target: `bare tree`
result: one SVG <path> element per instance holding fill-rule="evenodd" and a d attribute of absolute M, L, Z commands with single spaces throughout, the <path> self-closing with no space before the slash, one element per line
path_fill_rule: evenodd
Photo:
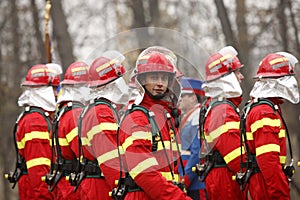
<path fill-rule="evenodd" d="M 215 4 L 217 9 L 217 13 L 222 27 L 223 33 L 225 37 L 226 44 L 229 45 L 237 46 L 236 38 L 232 29 L 232 26 L 228 16 L 227 10 L 224 4 L 223 0 L 215 0 Z"/>
<path fill-rule="evenodd" d="M 277 16 L 279 21 L 280 27 L 280 34 L 281 38 L 282 48 L 283 51 L 287 51 L 288 49 L 287 31 L 287 23 L 286 16 L 285 12 L 287 4 L 286 5 L 286 0 L 280 0 L 278 3 L 278 11 Z"/>
<path fill-rule="evenodd" d="M 39 63 L 44 63 L 46 60 L 45 44 L 43 38 L 42 33 L 40 29 L 40 22 L 39 15 L 39 11 L 36 6 L 35 0 L 31 0 L 31 2 L 30 7 L 32 11 L 33 25 L 34 23 L 33 27 L 34 25 L 35 34 L 34 34 L 37 41 L 37 48 L 38 48 L 40 52 L 40 56 L 37 60 L 36 62 Z"/>
<path fill-rule="evenodd" d="M 66 17 L 60 0 L 52 0 L 51 16 L 53 21 L 53 31 L 54 39 L 56 40 L 57 48 L 61 62 L 62 66 L 65 70 L 74 60 L 73 49 L 73 45 L 71 37 L 68 31 L 68 27 Z"/>

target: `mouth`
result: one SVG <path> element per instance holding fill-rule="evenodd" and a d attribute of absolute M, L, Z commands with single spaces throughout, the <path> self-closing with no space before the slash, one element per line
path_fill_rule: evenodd
<path fill-rule="evenodd" d="M 160 89 L 155 89 L 154 91 L 155 93 L 160 94 L 164 93 L 164 90 Z"/>

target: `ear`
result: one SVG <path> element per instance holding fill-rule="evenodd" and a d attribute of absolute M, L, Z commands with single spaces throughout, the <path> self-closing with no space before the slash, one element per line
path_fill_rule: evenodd
<path fill-rule="evenodd" d="M 145 78 L 144 78 L 140 79 L 140 81 L 141 85 L 145 85 L 146 83 Z"/>

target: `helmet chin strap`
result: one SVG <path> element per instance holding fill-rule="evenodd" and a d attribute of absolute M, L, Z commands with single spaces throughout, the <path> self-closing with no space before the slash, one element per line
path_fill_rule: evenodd
<path fill-rule="evenodd" d="M 162 99 L 164 97 L 165 93 L 161 94 L 154 95 L 146 89 L 146 88 L 143 84 L 143 87 L 146 93 L 152 98 L 158 100 Z"/>

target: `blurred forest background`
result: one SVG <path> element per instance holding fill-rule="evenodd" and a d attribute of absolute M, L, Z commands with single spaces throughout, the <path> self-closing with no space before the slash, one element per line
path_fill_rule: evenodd
<path fill-rule="evenodd" d="M 227 45 L 233 45 L 238 51 L 240 60 L 245 66 L 242 72 L 246 78 L 243 84 L 244 96 L 244 102 L 248 99 L 248 95 L 253 85 L 253 77 L 261 59 L 271 52 L 286 51 L 291 53 L 300 59 L 300 0 L 266 0 L 262 1 L 248 0 L 188 0 L 184 1 L 176 0 L 86 0 L 82 1 L 62 0 L 51 0 L 50 32 L 53 61 L 62 65 L 64 70 L 74 61 L 86 61 L 89 65 L 101 50 L 114 48 L 124 53 L 127 58 L 127 69 L 133 69 L 137 53 L 144 48 L 151 45 L 163 45 L 179 54 L 179 69 L 187 76 L 198 78 L 202 78 L 204 66 L 208 55 L 217 51 Z M 15 121 L 21 110 L 17 105 L 17 99 L 21 92 L 20 84 L 28 69 L 36 63 L 46 63 L 45 42 L 45 0 L 0 0 L 0 132 L 0 175 L 14 169 L 15 161 L 15 152 L 12 133 Z M 298 161 L 300 157 L 300 138 L 299 125 L 300 105 L 293 105 L 287 101 L 283 107 L 284 116 L 288 125 L 293 148 L 294 158 Z M 17 188 L 12 191 L 11 186 L 4 178 L 0 178 L 0 200 L 17 199 Z M 300 199 L 300 168 L 298 167 L 294 176 L 294 180 L 291 184 L 291 199 Z M 300 79 L 300 66 L 296 69 L 298 84 Z M 168 37 L 170 32 L 173 37 Z M 189 61 L 189 55 L 193 55 Z M 164 43 L 164 39 L 169 41 Z"/>

